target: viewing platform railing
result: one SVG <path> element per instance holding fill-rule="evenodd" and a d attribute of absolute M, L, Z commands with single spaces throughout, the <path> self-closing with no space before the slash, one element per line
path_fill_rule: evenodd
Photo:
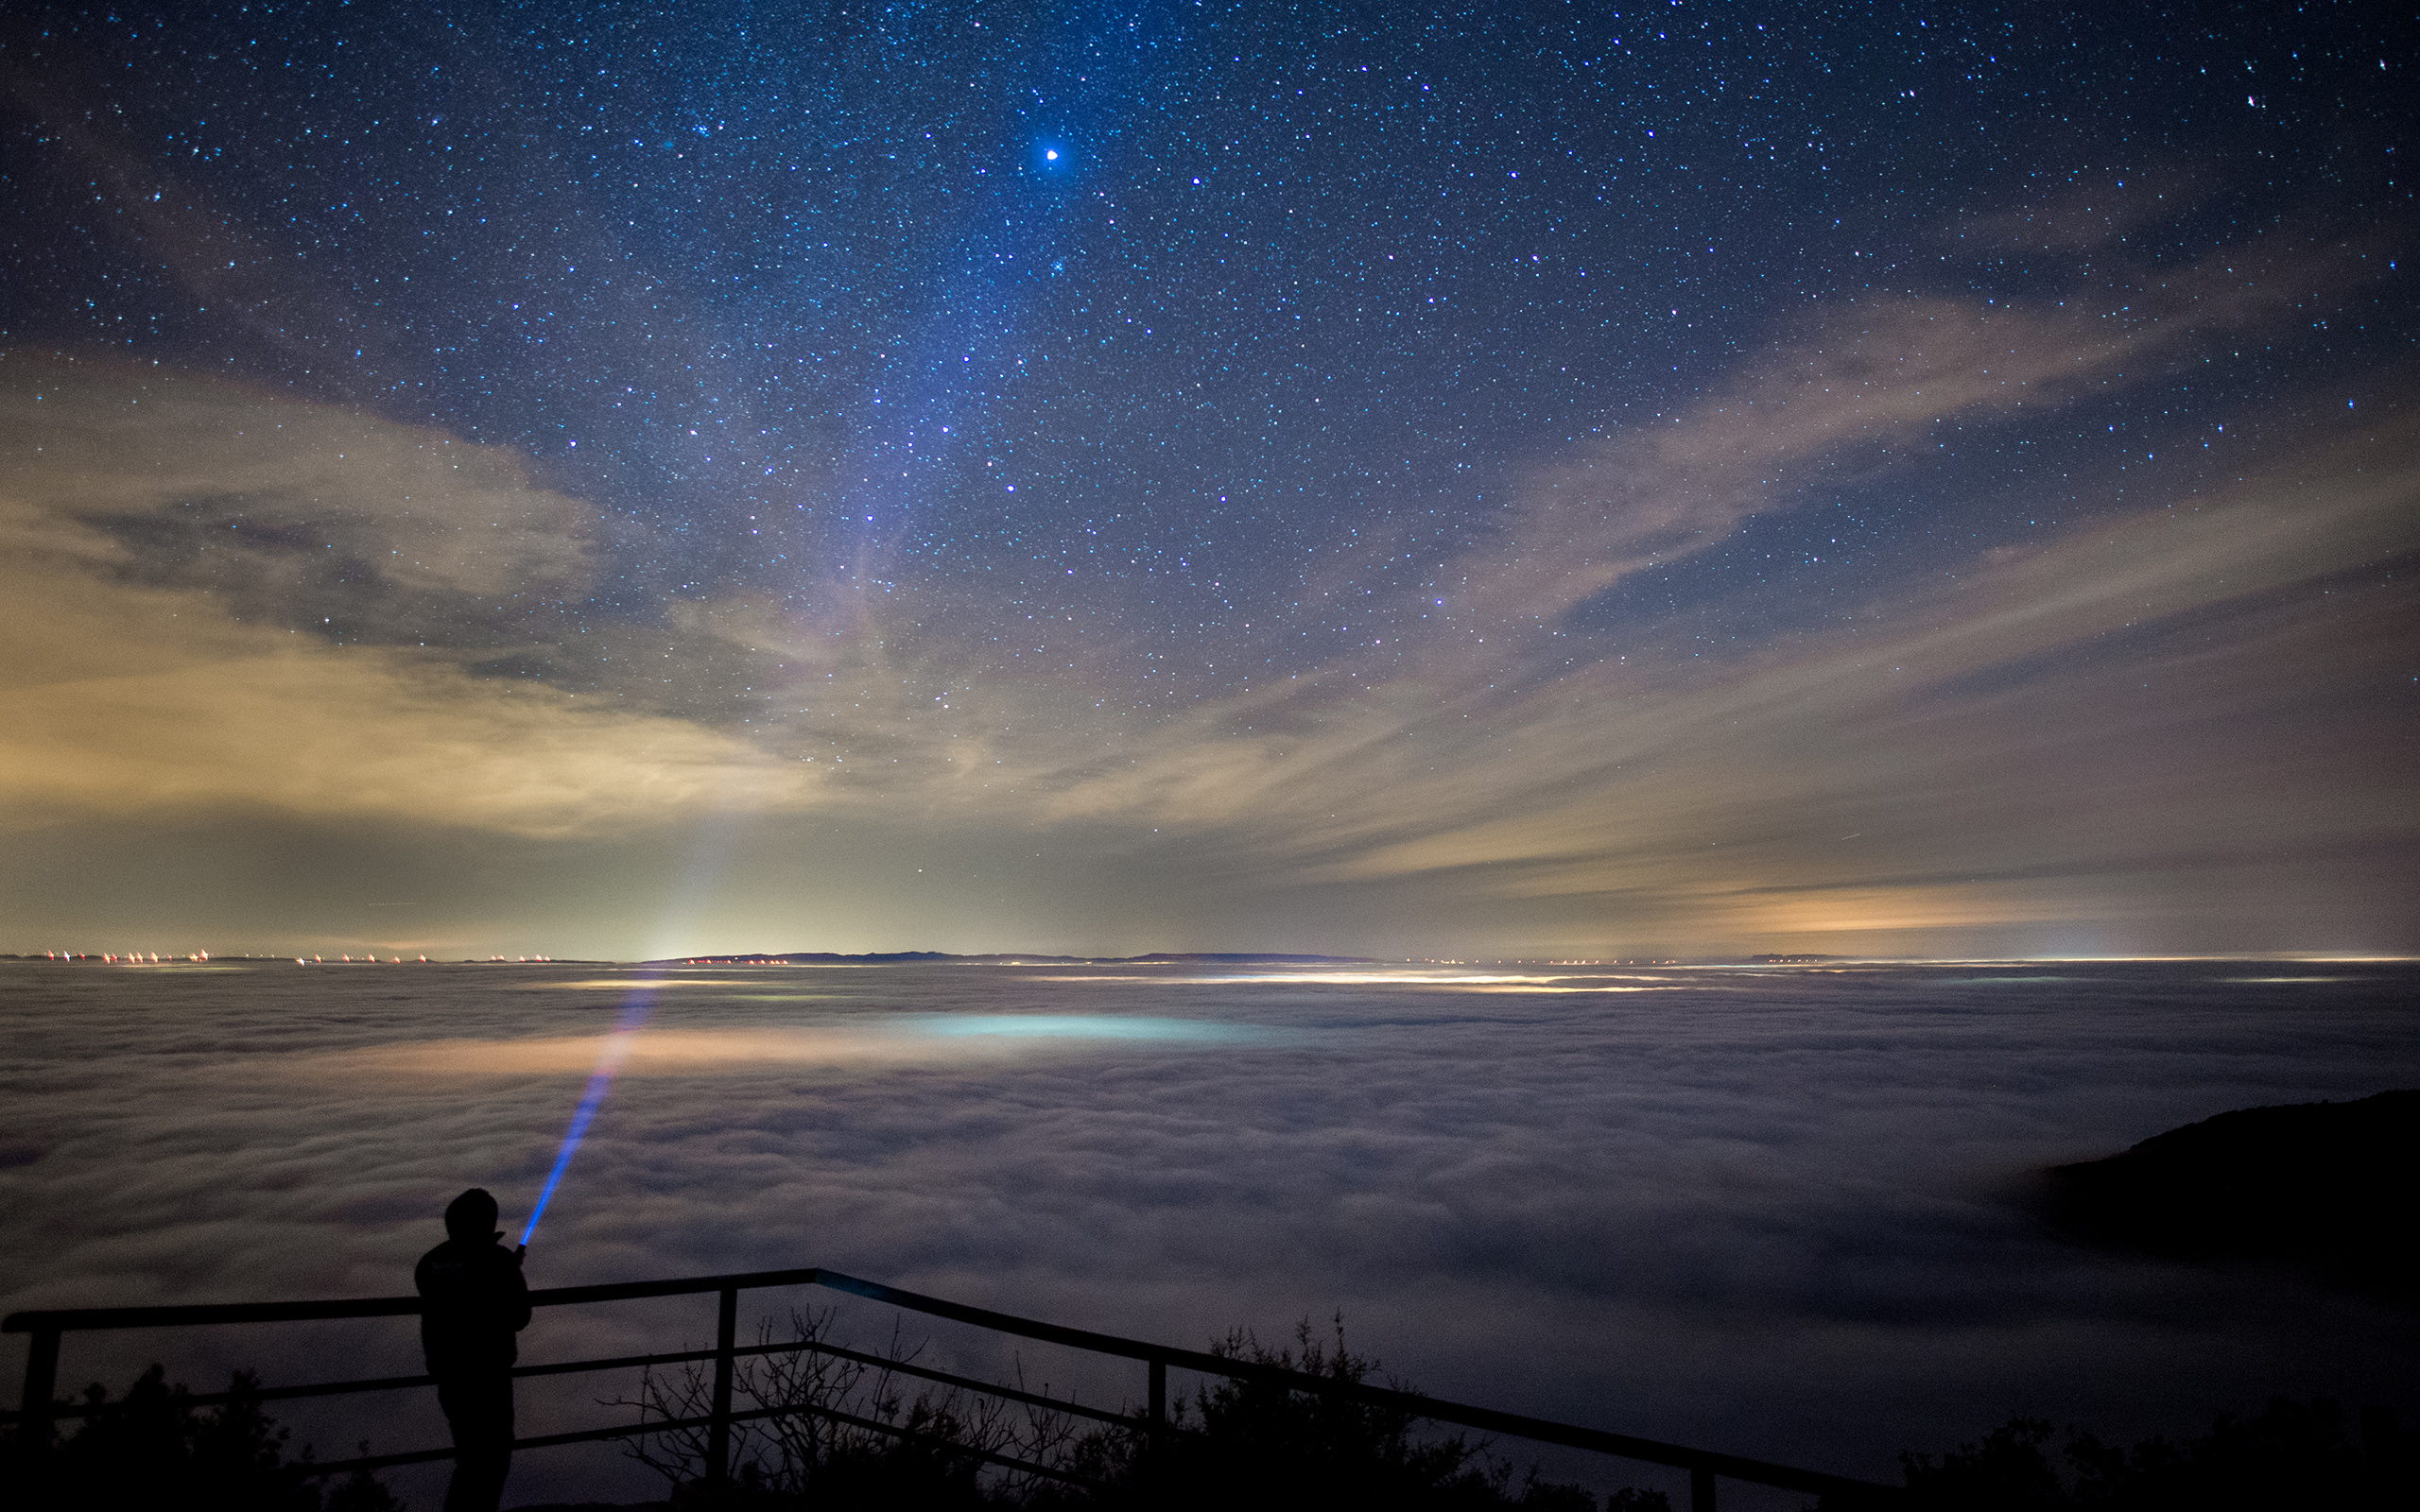
<path fill-rule="evenodd" d="M 818 1267 L 538 1290 L 528 1294 L 533 1308 L 710 1293 L 718 1294 L 717 1342 L 714 1349 L 520 1366 L 511 1374 L 524 1378 L 713 1361 L 711 1409 L 705 1417 L 643 1419 L 639 1422 L 515 1439 L 515 1451 L 704 1429 L 706 1479 L 728 1478 L 733 1424 L 791 1415 L 811 1415 L 904 1440 L 920 1441 L 1027 1473 L 1084 1486 L 1086 1479 L 1065 1469 L 930 1437 L 908 1428 L 804 1403 L 733 1411 L 734 1365 L 742 1357 L 811 1351 L 1146 1434 L 1174 1433 L 1167 1414 L 1167 1370 L 1174 1367 L 1381 1407 L 1433 1421 L 1687 1470 L 1692 1512 L 1714 1512 L 1717 1478 L 1834 1497 L 1853 1504 L 1897 1502 L 1896 1486 L 1426 1397 L 1419 1394 L 1030 1319 L 929 1297 Z M 738 1295 L 747 1289 L 817 1285 L 994 1332 L 1145 1364 L 1146 1404 L 1139 1414 L 1106 1411 L 812 1340 L 743 1346 L 736 1343 Z M 0 1320 L 0 1332 L 30 1335 L 20 1408 L 9 1415 L 31 1450 L 47 1450 L 57 1422 L 105 1410 L 56 1400 L 59 1353 L 63 1335 L 78 1332 L 417 1315 L 424 1305 L 417 1296 L 246 1304 L 178 1305 L 19 1312 Z M 435 1377 L 419 1375 L 255 1388 L 247 1399 L 267 1401 L 434 1386 Z M 452 1459 L 450 1447 L 310 1464 L 303 1473 L 316 1476 Z M 225 1393 L 186 1398 L 195 1407 L 228 1402 L 233 1396 Z"/>

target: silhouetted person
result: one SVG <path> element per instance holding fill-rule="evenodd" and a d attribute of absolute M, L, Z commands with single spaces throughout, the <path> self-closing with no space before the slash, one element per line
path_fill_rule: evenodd
<path fill-rule="evenodd" d="M 532 1316 L 518 1250 L 506 1250 L 496 1230 L 497 1204 L 487 1191 L 473 1188 L 455 1199 L 444 1212 L 448 1239 L 426 1253 L 416 1265 L 415 1283 L 425 1303 L 422 1316 L 422 1336 L 428 1372 L 437 1379 L 440 1401 L 452 1430 L 457 1454 L 443 1512 L 496 1512 L 508 1472 L 514 1432 L 512 1367 L 518 1354 L 515 1335 Z"/>

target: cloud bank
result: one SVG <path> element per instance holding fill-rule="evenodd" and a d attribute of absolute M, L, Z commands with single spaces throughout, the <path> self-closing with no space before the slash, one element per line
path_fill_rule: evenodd
<path fill-rule="evenodd" d="M 1438 1395 L 1889 1479 L 1899 1448 L 1944 1448 L 2024 1410 L 2124 1435 L 2181 1432 L 2283 1391 L 2411 1408 L 2411 1318 L 2259 1268 L 2205 1270 L 2080 1249 L 2040 1229 L 2018 1199 L 2029 1168 L 2100 1154 L 2227 1107 L 2358 1095 L 2417 1079 L 2403 968 L 2212 965 L 1625 972 L 1646 993 L 1516 996 L 1368 971 L 1218 980 L 1201 972 L 949 967 L 717 972 L 661 993 L 531 1249 L 532 1278 L 549 1285 L 820 1264 L 1007 1311 L 1193 1346 L 1247 1323 L 1267 1338 L 1341 1308 L 1354 1344 Z M 16 967 L 0 1225 L 9 1306 L 392 1294 L 436 1234 L 443 1201 L 475 1180 L 526 1216 L 621 998 L 578 970 L 455 967 L 159 972 Z M 153 1357 L 193 1379 L 248 1362 L 291 1381 L 411 1368 L 408 1327 L 80 1338 L 64 1378 L 125 1380 Z M 526 1341 L 531 1360 L 640 1351 L 704 1336 L 711 1306 L 674 1303 L 544 1314 Z M 642 1495 L 607 1452 L 527 1457 L 517 1496 Z M 372 1422 L 353 1414 L 315 1431 L 324 1453 L 370 1432 L 382 1451 L 439 1440 L 426 1402 L 402 1400 Z M 1141 1375 L 1033 1349 L 1027 1375 L 1109 1403 L 1138 1392 Z M 527 1432 L 595 1423 L 600 1377 L 527 1396 Z M 981 1341 L 911 1323 L 933 1363 L 1006 1372 L 1015 1362 Z M 1530 986 L 1599 986 L 1591 972 L 1529 971 Z M 849 1325 L 861 1343 L 890 1336 L 872 1311 Z"/>

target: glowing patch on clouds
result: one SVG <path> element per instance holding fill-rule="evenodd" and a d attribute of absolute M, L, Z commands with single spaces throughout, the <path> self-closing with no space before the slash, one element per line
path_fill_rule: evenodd
<path fill-rule="evenodd" d="M 1109 1046 L 1236 1044 L 1281 1039 L 1282 1031 L 1202 1021 L 1062 1015 L 916 1015 L 886 1020 L 878 1023 L 804 1027 L 651 1028 L 643 1034 L 429 1040 L 309 1057 L 297 1064 L 336 1074 L 402 1076 L 561 1075 L 594 1073 L 603 1051 L 615 1057 L 613 1072 L 620 1075 L 729 1074 L 756 1070 L 856 1069 L 976 1064 Z"/>
<path fill-rule="evenodd" d="M 1720 987 L 1709 988 L 1703 984 L 1662 983 L 1651 985 L 1618 985 L 1607 983 L 1596 985 L 1561 985 L 1543 983 L 1518 983 L 1514 984 L 1483 984 L 1471 987 L 1467 990 L 1482 994 L 1592 994 L 1722 990 Z"/>
<path fill-rule="evenodd" d="M 1087 1015 L 951 1015 L 915 1021 L 923 1032 L 946 1039 L 991 1036 L 1017 1039 L 1064 1039 L 1167 1042 L 1229 1043 L 1270 1039 L 1273 1031 L 1210 1021 Z"/>
<path fill-rule="evenodd" d="M 1945 985 L 2000 985 L 2058 984 L 2091 979 L 2062 975 L 1998 975 L 1951 978 L 1945 979 Z"/>
<path fill-rule="evenodd" d="M 2359 980 L 2349 976 L 2249 976 L 2223 978 L 2223 982 L 2234 984 L 2319 984 Z"/>
<path fill-rule="evenodd" d="M 1215 975 L 1168 976 L 1150 975 L 1086 975 L 1037 976 L 1028 979 L 1041 982 L 1145 984 L 1178 986 L 1225 986 L 1241 984 L 1379 986 L 1412 988 L 1429 986 L 1488 989 L 1530 989 L 1565 991 L 1703 989 L 1703 983 L 1675 983 L 1666 978 L 1599 973 L 1575 973 L 1556 975 L 1503 974 L 1440 975 L 1373 972 L 1250 972 Z M 1634 987 L 1570 987 L 1571 983 L 1640 983 L 1649 985 Z"/>
<path fill-rule="evenodd" d="M 544 989 L 616 990 L 647 989 L 651 990 L 666 988 L 735 987 L 749 985 L 745 980 L 653 978 L 634 975 L 630 977 L 561 982 L 545 982 L 518 985 Z"/>

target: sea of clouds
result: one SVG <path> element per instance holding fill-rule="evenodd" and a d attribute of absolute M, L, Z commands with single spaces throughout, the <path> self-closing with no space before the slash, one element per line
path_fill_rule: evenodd
<path fill-rule="evenodd" d="M 2371 964 L 2093 963 L 1839 969 L 1357 971 L 969 965 L 687 970 L 667 977 L 590 966 L 15 966 L 1 973 L 0 1309 L 397 1294 L 462 1186 L 493 1188 L 517 1237 L 583 1087 L 635 1000 L 646 1025 L 615 1050 L 617 1078 L 530 1246 L 537 1286 L 819 1265 L 1027 1315 L 1197 1348 L 1240 1324 L 1270 1341 L 1341 1313 L 1350 1345 L 1431 1394 L 1853 1474 L 1894 1478 L 1899 1449 L 1943 1449 L 2020 1411 L 2122 1435 L 2187 1431 L 2284 1392 L 2419 1410 L 2420 1317 L 2266 1266 L 2199 1267 L 2088 1250 L 2047 1230 L 2029 1205 L 2031 1173 L 2230 1108 L 2420 1086 L 2412 969 Z M 241 1364 L 286 1383 L 417 1370 L 408 1320 L 73 1337 L 60 1383 L 124 1383 L 154 1358 L 203 1389 Z M 703 1343 L 711 1299 L 543 1311 L 523 1339 L 528 1362 Z M 1139 1372 L 908 1319 L 903 1338 L 941 1365 L 1013 1371 L 1111 1406 L 1140 1392 Z M 441 1443 L 442 1426 L 420 1395 L 284 1413 L 327 1457 Z M 656 1484 L 604 1447 L 525 1454 L 510 1500 L 647 1495 Z M 525 1386 L 523 1433 L 593 1425 L 629 1379 L 579 1378 Z M 1609 1485 L 1663 1485 L 1651 1471 L 1548 1457 L 1549 1469 Z M 750 1322 L 836 1297 L 769 1292 L 743 1302 Z M 846 1302 L 843 1332 L 887 1342 L 890 1314 Z M 395 1477 L 415 1503 L 438 1500 L 433 1471 Z"/>

